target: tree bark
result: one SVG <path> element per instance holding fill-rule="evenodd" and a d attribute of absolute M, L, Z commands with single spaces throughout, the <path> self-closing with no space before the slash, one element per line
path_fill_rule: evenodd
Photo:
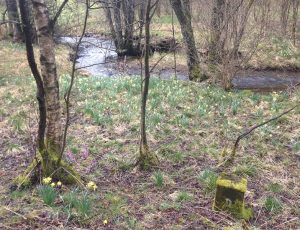
<path fill-rule="evenodd" d="M 34 12 L 35 22 L 38 34 L 38 42 L 40 53 L 41 73 L 38 71 L 34 56 L 34 52 L 31 37 L 31 27 L 28 14 L 28 6 L 26 0 L 22 0 L 20 3 L 20 11 L 23 24 L 26 41 L 27 58 L 33 75 L 35 79 L 37 87 L 37 97 L 39 104 L 40 118 L 39 116 L 38 149 L 39 151 L 34 160 L 25 171 L 23 175 L 18 176 L 14 181 L 13 189 L 16 183 L 19 187 L 24 186 L 28 186 L 32 183 L 36 183 L 41 176 L 44 177 L 50 176 L 55 180 L 59 180 L 66 184 L 77 183 L 81 179 L 72 168 L 63 161 L 58 161 L 61 153 L 61 131 L 59 91 L 56 69 L 54 45 L 53 38 L 50 30 L 48 10 L 45 4 L 44 0 L 32 0 Z M 45 133 L 45 128 L 47 128 L 46 136 Z"/>
<path fill-rule="evenodd" d="M 135 16 L 135 0 L 122 0 L 124 1 L 116 0 L 112 0 L 103 2 L 103 6 L 105 7 L 107 21 L 108 21 L 113 39 L 116 47 L 116 51 L 119 56 L 126 56 L 124 55 L 132 56 L 136 56 L 140 54 L 139 47 L 138 46 L 134 46 L 133 41 L 134 30 Z"/>
<path fill-rule="evenodd" d="M 202 81 L 206 79 L 205 75 L 202 74 L 200 66 L 200 62 L 197 50 L 191 22 L 190 4 L 190 0 L 170 0 L 170 2 L 180 24 L 183 37 L 186 49 L 187 59 L 187 63 L 189 71 L 189 79 L 192 80 L 197 80 Z"/>
<path fill-rule="evenodd" d="M 290 0 L 282 0 L 281 7 L 281 13 L 280 17 L 281 25 L 282 36 L 284 37 L 286 36 L 288 21 L 289 17 L 290 3 L 291 3 Z"/>
<path fill-rule="evenodd" d="M 297 29 L 298 15 L 300 0 L 293 0 L 293 14 L 292 31 L 292 35 L 293 43 L 296 47 L 296 42 L 297 38 L 296 40 Z"/>
<path fill-rule="evenodd" d="M 46 144 L 47 152 L 60 153 L 61 145 L 61 113 L 59 97 L 59 87 L 56 68 L 55 55 L 55 48 L 53 38 L 50 30 L 49 23 L 50 22 L 48 10 L 44 0 L 32 0 L 36 27 L 38 39 L 38 43 L 40 51 L 41 73 L 43 79 L 45 92 L 45 96 L 47 111 L 47 123 Z"/>
<path fill-rule="evenodd" d="M 7 9 L 8 15 L 8 17 L 11 22 L 10 24 L 9 22 L 9 35 L 13 37 L 13 39 L 15 42 L 19 42 L 23 40 L 23 37 L 20 23 L 18 9 L 16 0 L 6 0 Z"/>
<path fill-rule="evenodd" d="M 37 65 L 35 61 L 35 57 L 32 43 L 31 38 L 32 31 L 31 30 L 31 25 L 29 17 L 28 8 L 28 4 L 27 0 L 22 0 L 19 5 L 22 24 L 25 37 L 25 42 L 27 54 L 27 58 L 30 68 L 35 80 L 37 88 L 37 92 L 36 96 L 38 101 L 39 109 L 39 124 L 37 140 L 37 145 L 39 152 L 43 152 L 45 149 L 44 139 L 45 135 L 46 123 L 46 114 L 45 93 L 42 78 L 38 70 Z"/>
<path fill-rule="evenodd" d="M 214 0 L 211 21 L 211 31 L 209 49 L 209 59 L 210 63 L 214 65 L 215 64 L 220 63 L 223 52 L 223 48 L 221 42 L 222 24 L 223 26 L 224 16 L 225 0 Z"/>
<path fill-rule="evenodd" d="M 134 56 L 135 52 L 133 48 L 133 38 L 134 28 L 135 10 L 134 12 L 135 5 L 135 1 L 133 0 L 124 0 L 122 1 L 123 5 L 123 11 L 125 23 L 124 42 L 124 46 L 127 51 L 127 55 L 132 56 Z"/>
<path fill-rule="evenodd" d="M 147 141 L 146 126 L 146 109 L 148 96 L 150 76 L 150 67 L 149 63 L 150 49 L 150 34 L 151 12 L 151 0 L 148 0 L 147 3 L 145 21 L 145 43 L 144 66 L 144 73 L 145 75 L 143 80 L 142 78 L 142 93 L 141 112 L 140 135 L 141 135 L 140 140 L 140 155 L 138 161 L 139 166 L 143 169 L 147 169 L 147 168 L 158 164 L 158 160 L 155 154 L 150 152 L 149 149 Z"/>

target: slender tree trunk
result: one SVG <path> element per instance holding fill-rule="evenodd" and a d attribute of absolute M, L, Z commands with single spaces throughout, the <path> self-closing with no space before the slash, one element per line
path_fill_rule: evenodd
<path fill-rule="evenodd" d="M 116 36 L 115 44 L 116 46 L 118 55 L 122 56 L 125 51 L 124 50 L 124 46 L 123 31 L 122 27 L 121 8 L 121 1 L 117 0 L 113 0 L 113 5 L 112 3 L 113 8 L 114 20 L 114 24 Z"/>
<path fill-rule="evenodd" d="M 281 13 L 280 17 L 281 25 L 282 36 L 285 37 L 286 35 L 288 23 L 289 16 L 290 4 L 291 3 L 290 0 L 282 0 L 281 7 Z"/>
<path fill-rule="evenodd" d="M 145 10 L 146 5 L 144 0 L 140 0 L 139 11 L 139 32 L 138 43 L 137 47 L 138 51 L 141 51 L 142 50 L 142 46 L 141 42 L 143 34 L 143 30 L 145 22 L 145 12 L 146 8 Z"/>
<path fill-rule="evenodd" d="M 150 49 L 150 34 L 151 12 L 151 0 L 147 0 L 147 4 L 145 20 L 145 43 L 144 66 L 144 73 L 145 75 L 143 80 L 142 78 L 142 94 L 141 111 L 140 136 L 141 134 L 140 141 L 140 155 L 138 161 L 138 163 L 142 169 L 147 169 L 147 168 L 158 164 L 158 160 L 155 154 L 150 152 L 149 149 L 147 141 L 146 126 L 146 109 L 148 96 L 150 76 L 150 67 L 149 63 Z"/>
<path fill-rule="evenodd" d="M 18 42 L 23 40 L 22 32 L 20 23 L 18 9 L 16 0 L 6 0 L 8 16 L 9 20 L 13 22 L 9 23 L 9 35 L 12 36 L 14 41 Z"/>
<path fill-rule="evenodd" d="M 246 28 L 251 9 L 255 0 L 249 0 L 247 6 L 246 6 L 244 14 L 239 26 L 240 28 L 237 32 L 237 34 L 235 38 L 232 54 L 232 58 L 233 58 L 237 59 L 239 55 L 238 54 L 241 42 Z"/>
<path fill-rule="evenodd" d="M 188 0 L 170 0 L 170 2 L 175 13 L 177 17 L 181 27 L 181 30 L 186 48 L 187 60 L 188 67 L 189 71 L 189 79 L 192 80 L 197 80 L 202 81 L 206 79 L 205 75 L 203 75 L 203 74 L 200 67 L 200 62 L 198 54 L 194 37 L 193 30 L 191 22 L 190 5 L 190 1 Z"/>
<path fill-rule="evenodd" d="M 226 0 L 214 0 L 211 21 L 211 31 L 209 49 L 209 59 L 210 63 L 214 65 L 221 62 L 221 58 L 223 53 L 223 48 L 221 44 L 221 39 L 222 27 L 224 19 L 225 1 Z"/>
<path fill-rule="evenodd" d="M 23 29 L 25 37 L 25 41 L 27 54 L 27 58 L 30 68 L 35 80 L 37 88 L 37 92 L 36 96 L 38 101 L 39 109 L 39 124 L 37 141 L 37 145 L 39 152 L 43 152 L 45 149 L 44 139 L 45 135 L 46 123 L 46 114 L 45 93 L 42 78 L 38 70 L 37 65 L 35 61 L 35 57 L 32 43 L 31 38 L 31 26 L 28 11 L 28 4 L 27 0 L 21 0 L 19 6 L 20 4 L 20 12 Z"/>
<path fill-rule="evenodd" d="M 105 7 L 107 21 L 108 21 L 113 39 L 116 47 L 116 51 L 119 56 L 129 55 L 130 56 L 136 56 L 141 53 L 138 51 L 139 46 L 134 46 L 133 39 L 134 32 L 135 14 L 135 6 L 136 8 L 135 0 L 111 0 L 103 2 L 103 6 Z"/>
<path fill-rule="evenodd" d="M 127 51 L 127 55 L 132 56 L 134 56 L 135 52 L 133 48 L 133 37 L 134 27 L 135 11 L 134 13 L 135 1 L 133 0 L 123 0 L 123 12 L 125 21 L 124 46 Z"/>
<path fill-rule="evenodd" d="M 292 31 L 292 35 L 293 43 L 296 47 L 296 42 L 297 38 L 296 40 L 297 29 L 298 15 L 300 0 L 293 0 L 293 14 Z"/>

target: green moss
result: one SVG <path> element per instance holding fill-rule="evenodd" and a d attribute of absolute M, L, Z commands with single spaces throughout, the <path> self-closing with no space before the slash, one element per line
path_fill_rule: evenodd
<path fill-rule="evenodd" d="M 243 178 L 242 178 L 240 182 L 237 183 L 229 179 L 223 178 L 218 178 L 217 182 L 217 186 L 219 186 L 227 188 L 231 188 L 231 189 L 239 191 L 245 193 L 247 189 L 247 179 Z"/>
<path fill-rule="evenodd" d="M 137 163 L 140 167 L 143 170 L 147 170 L 154 166 L 157 166 L 159 163 L 158 156 L 157 158 L 156 154 L 149 151 L 148 146 L 146 146 L 142 148 L 141 147 L 140 152 L 139 158 L 137 162 Z"/>
<path fill-rule="evenodd" d="M 13 183 L 12 188 L 23 188 L 28 187 L 38 182 L 39 177 L 51 177 L 55 181 L 60 181 L 64 184 L 73 184 L 82 183 L 79 175 L 75 171 L 72 166 L 65 162 L 66 161 L 61 160 L 59 165 L 57 165 L 58 161 L 58 156 L 57 151 L 44 151 L 38 154 L 37 153 L 37 158 L 28 166 L 24 173 L 16 177 Z M 42 175 L 38 175 L 41 171 Z"/>
<path fill-rule="evenodd" d="M 18 176 L 13 180 L 12 187 L 21 188 L 26 188 L 31 186 L 33 181 L 37 178 L 35 172 L 37 171 L 40 164 L 40 159 L 38 156 L 36 161 L 35 159 L 26 169 L 23 174 L 22 174 Z"/>
<path fill-rule="evenodd" d="M 238 218 L 249 220 L 252 216 L 252 210 L 244 207 L 244 195 L 247 189 L 247 180 L 243 178 L 241 179 L 235 177 L 231 177 L 223 175 L 222 177 L 219 177 L 216 183 L 217 184 L 217 188 L 214 205 L 214 209 L 227 211 L 229 212 Z"/>

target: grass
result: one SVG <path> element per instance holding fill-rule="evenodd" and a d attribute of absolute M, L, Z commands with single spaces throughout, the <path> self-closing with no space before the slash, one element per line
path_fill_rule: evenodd
<path fill-rule="evenodd" d="M 216 187 L 216 184 L 218 176 L 216 173 L 208 169 L 202 171 L 200 175 L 198 177 L 200 182 L 203 186 L 205 191 L 209 193 L 215 191 Z"/>
<path fill-rule="evenodd" d="M 176 202 L 180 202 L 181 203 L 191 201 L 193 199 L 193 195 L 185 191 L 181 191 L 183 192 L 179 192 L 176 198 Z"/>
<path fill-rule="evenodd" d="M 162 187 L 164 184 L 164 179 L 163 174 L 159 171 L 153 174 L 155 175 L 153 175 L 154 181 L 154 185 L 158 187 Z"/>
<path fill-rule="evenodd" d="M 72 123 L 69 130 L 67 151 L 77 153 L 74 168 L 84 176 L 97 183 L 98 191 L 82 199 L 84 193 L 74 194 L 69 190 L 61 192 L 63 199 L 57 199 L 56 208 L 49 208 L 45 206 L 36 189 L 26 190 L 23 194 L 9 193 L 7 186 L 16 174 L 21 173 L 33 157 L 30 136 L 35 134 L 37 127 L 37 106 L 35 95 L 34 82 L 25 63 L 23 68 L 18 68 L 25 60 L 24 47 L 5 42 L 0 43 L 2 56 L 6 56 L 10 64 L 0 63 L 1 70 L 0 83 L 0 139 L 1 178 L 0 189 L 1 205 L 9 205 L 12 210 L 21 214 L 37 213 L 30 223 L 26 223 L 29 229 L 36 225 L 43 229 L 50 223 L 56 222 L 67 228 L 104 228 L 103 220 L 108 220 L 108 226 L 114 229 L 146 228 L 159 229 L 176 227 L 199 226 L 207 227 L 206 223 L 213 223 L 221 229 L 229 225 L 238 225 L 240 221 L 224 216 L 220 216 L 211 210 L 217 174 L 215 167 L 222 159 L 222 149 L 230 149 L 238 135 L 246 129 L 289 108 L 300 99 L 299 91 L 289 94 L 282 92 L 261 94 L 249 91 L 239 91 L 225 92 L 219 87 L 208 83 L 198 84 L 173 80 L 166 81 L 155 78 L 151 78 L 147 114 L 147 128 L 150 150 L 156 152 L 161 162 L 157 170 L 150 172 L 140 172 L 130 165 L 135 162 L 139 140 L 140 77 L 108 78 L 91 78 L 77 77 L 71 100 Z M 267 210 L 267 212 L 254 212 L 254 219 L 249 222 L 250 227 L 275 229 L 279 222 L 290 220 L 297 217 L 297 182 L 299 178 L 298 160 L 299 148 L 299 109 L 279 120 L 257 130 L 251 135 L 241 141 L 233 167 L 225 170 L 248 178 L 247 205 L 254 206 L 256 210 Z M 23 218 L 5 210 L 0 212 L 0 222 L 12 228 L 18 228 L 23 222 Z M 62 94 L 70 79 L 67 73 L 69 67 L 65 61 L 58 66 Z M 270 186 L 275 176 L 283 188 L 290 189 L 278 191 Z M 280 202 L 283 212 L 273 211 L 278 209 L 274 195 L 285 196 Z M 57 47 L 58 60 L 64 60 L 66 50 L 61 50 Z M 298 225 L 294 220 L 288 223 L 291 229 L 297 229 Z M 82 158 L 81 150 L 86 148 L 90 154 Z M 178 194 L 175 200 L 170 200 L 170 194 Z M 271 194 L 274 199 L 265 199 Z M 82 208 L 78 208 L 78 199 Z"/>
<path fill-rule="evenodd" d="M 57 196 L 57 192 L 56 192 L 55 188 L 52 187 L 47 185 L 43 185 L 38 188 L 38 190 L 39 194 L 46 205 L 51 206 L 55 205 L 54 204 L 54 202 Z"/>
<path fill-rule="evenodd" d="M 270 196 L 268 196 L 265 201 L 264 206 L 266 210 L 270 213 L 275 214 L 282 210 L 282 208 L 283 208 L 281 203 L 277 198 Z"/>

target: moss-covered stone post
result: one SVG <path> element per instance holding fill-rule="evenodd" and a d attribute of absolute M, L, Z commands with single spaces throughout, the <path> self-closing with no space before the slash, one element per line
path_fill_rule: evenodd
<path fill-rule="evenodd" d="M 230 176 L 224 175 L 219 177 L 216 183 L 217 186 L 215 199 L 213 207 L 216 210 L 222 210 L 227 211 L 231 213 L 236 217 L 248 220 L 252 217 L 252 213 L 251 209 L 245 208 L 244 200 L 244 196 L 247 189 L 247 181 L 245 178 L 241 178 Z"/>

